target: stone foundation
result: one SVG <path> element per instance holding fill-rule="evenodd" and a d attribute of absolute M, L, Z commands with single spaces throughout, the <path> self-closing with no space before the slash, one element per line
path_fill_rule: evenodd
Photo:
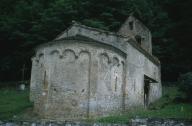
<path fill-rule="evenodd" d="M 192 121 L 179 120 L 167 119 L 133 119 L 127 124 L 121 124 L 103 123 L 95 123 L 71 122 L 51 122 L 41 121 L 37 122 L 19 121 L 0 121 L 0 126 L 192 126 Z"/>

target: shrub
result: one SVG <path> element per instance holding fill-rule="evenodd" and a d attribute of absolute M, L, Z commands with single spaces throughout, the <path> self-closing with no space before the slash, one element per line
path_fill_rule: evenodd
<path fill-rule="evenodd" d="M 188 100 L 192 102 L 192 96 L 191 98 L 192 92 L 192 72 L 188 72 L 188 73 L 181 75 L 178 80 L 179 82 L 179 86 L 180 90 L 184 92 L 186 94 L 186 98 L 188 98 L 185 100 Z"/>

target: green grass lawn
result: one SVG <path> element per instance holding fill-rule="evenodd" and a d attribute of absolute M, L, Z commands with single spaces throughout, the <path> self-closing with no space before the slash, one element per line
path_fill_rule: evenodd
<path fill-rule="evenodd" d="M 146 110 L 142 108 L 137 108 L 124 112 L 124 114 L 117 114 L 97 119 L 96 121 L 100 122 L 109 123 L 126 123 L 130 120 L 129 119 L 137 117 L 144 118 L 166 118 L 187 119 L 192 119 L 192 105 L 189 103 L 177 103 L 174 101 L 176 97 L 184 97 L 183 93 L 179 92 L 177 87 L 165 87 L 163 90 L 163 97 L 151 105 L 150 105 L 149 109 Z M 28 90 L 24 91 L 18 91 L 14 89 L 10 89 L 6 88 L 7 89 L 0 89 L 0 120 L 14 119 L 13 116 L 17 120 L 27 119 L 28 120 L 34 119 L 38 119 L 37 115 L 35 115 L 32 111 L 32 104 L 29 100 L 29 92 Z"/>
<path fill-rule="evenodd" d="M 168 118 L 181 119 L 192 120 L 192 104 L 188 103 L 176 102 L 175 100 L 177 97 L 182 98 L 186 97 L 185 96 L 184 93 L 180 92 L 177 87 L 173 87 L 175 86 L 171 87 L 164 87 L 163 90 L 163 96 L 159 100 L 154 103 L 150 105 L 148 109 L 138 108 L 133 109 L 128 111 L 123 114 L 117 114 L 106 117 L 100 118 L 98 120 L 99 122 L 108 123 L 127 123 L 132 118 L 140 117 L 141 118 Z"/>
<path fill-rule="evenodd" d="M 98 120 L 99 122 L 106 123 L 128 123 L 131 118 L 137 118 L 135 117 L 144 118 L 160 118 L 164 119 L 167 118 L 182 119 L 191 120 L 192 118 L 192 105 L 190 104 L 186 104 L 182 103 L 184 104 L 172 104 L 168 105 L 161 109 L 157 110 L 151 110 L 137 109 L 131 110 L 123 114 L 119 115 L 114 115 L 106 117 L 100 118 Z"/>
<path fill-rule="evenodd" d="M 14 115 L 17 115 L 21 113 L 27 108 L 32 106 L 32 103 L 30 103 L 29 98 L 29 92 L 28 90 L 24 91 L 18 91 L 14 89 L 9 88 L 11 89 L 5 88 L 7 89 L 0 89 L 0 119 L 2 120 L 6 119 L 10 119 L 13 118 Z"/>

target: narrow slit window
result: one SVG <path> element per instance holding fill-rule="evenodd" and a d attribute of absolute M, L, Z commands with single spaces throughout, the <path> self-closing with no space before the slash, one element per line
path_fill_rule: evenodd
<path fill-rule="evenodd" d="M 130 30 L 133 30 L 133 21 L 131 21 L 130 23 L 129 21 L 129 26 Z"/>
<path fill-rule="evenodd" d="M 44 78 L 43 85 L 45 87 L 43 87 L 45 91 L 48 87 L 48 84 L 46 76 L 47 76 L 46 73 L 46 71 L 44 71 Z"/>
<path fill-rule="evenodd" d="M 142 41 L 142 40 L 141 36 L 137 35 L 136 34 L 135 38 L 138 44 L 141 45 Z"/>
<path fill-rule="evenodd" d="M 117 90 L 117 77 L 116 75 L 115 82 L 115 93 Z"/>

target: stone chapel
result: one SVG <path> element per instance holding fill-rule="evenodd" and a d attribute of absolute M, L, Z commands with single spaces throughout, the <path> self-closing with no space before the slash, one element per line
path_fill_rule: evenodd
<path fill-rule="evenodd" d="M 75 22 L 67 29 L 52 41 L 41 45 L 36 48 L 34 57 L 32 57 L 32 66 L 30 88 L 30 100 L 34 102 L 34 111 L 38 113 L 43 119 L 61 120 L 82 119 L 99 117 L 108 115 L 115 112 L 119 112 L 130 109 L 131 107 L 140 106 L 147 107 L 149 103 L 154 101 L 161 97 L 162 93 L 161 76 L 160 68 L 161 69 L 160 61 L 152 55 L 152 39 L 150 30 L 137 19 L 131 15 L 120 28 L 118 32 L 116 33 L 90 27 Z"/>

